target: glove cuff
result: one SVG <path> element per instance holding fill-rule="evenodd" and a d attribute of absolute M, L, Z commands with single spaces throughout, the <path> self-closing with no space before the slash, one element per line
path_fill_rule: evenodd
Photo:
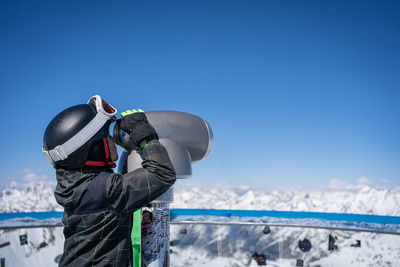
<path fill-rule="evenodd" d="M 158 140 L 158 136 L 153 126 L 152 126 L 147 122 L 140 122 L 142 123 L 137 123 L 133 129 L 131 131 L 130 136 L 133 141 L 137 147 L 140 147 L 141 142 L 145 140 L 147 143 L 155 139 Z"/>

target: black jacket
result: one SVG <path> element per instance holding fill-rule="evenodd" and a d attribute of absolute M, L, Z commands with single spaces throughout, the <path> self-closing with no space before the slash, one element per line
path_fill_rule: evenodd
<path fill-rule="evenodd" d="M 175 172 L 165 148 L 158 141 L 153 140 L 141 152 L 143 163 L 141 168 L 124 175 L 117 174 L 110 171 L 94 170 L 71 170 L 57 169 L 57 185 L 55 195 L 57 202 L 65 208 L 63 218 L 65 242 L 63 255 L 60 262 L 60 266 L 74 266 L 78 267 L 89 266 L 128 266 L 131 260 L 132 254 L 131 241 L 132 213 L 158 197 L 175 183 Z"/>

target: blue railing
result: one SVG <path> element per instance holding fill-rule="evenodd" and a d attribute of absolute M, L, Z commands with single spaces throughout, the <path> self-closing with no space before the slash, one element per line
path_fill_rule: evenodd
<path fill-rule="evenodd" d="M 63 215 L 63 212 L 51 211 L 49 212 L 28 212 L 8 213 L 0 213 L 0 221 L 7 220 L 22 218 L 33 218 L 38 220 L 51 219 L 49 218 L 61 219 Z"/>
<path fill-rule="evenodd" d="M 375 215 L 355 214 L 333 213 L 311 212 L 287 211 L 280 211 L 246 210 L 228 210 L 206 209 L 170 209 L 171 222 L 179 216 L 214 216 L 226 218 L 231 218 L 235 217 L 239 218 L 248 217 L 258 218 L 263 217 L 293 219 L 313 219 L 333 221 L 339 221 L 361 223 L 392 224 L 400 225 L 400 217 L 396 216 L 385 216 Z M 52 211 L 48 212 L 31 212 L 9 213 L 0 213 L 0 221 L 27 218 L 32 218 L 37 220 L 54 219 L 61 219 L 64 212 Z"/>

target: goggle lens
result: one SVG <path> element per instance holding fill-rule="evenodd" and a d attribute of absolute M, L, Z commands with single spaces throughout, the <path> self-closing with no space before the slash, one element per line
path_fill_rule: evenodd
<path fill-rule="evenodd" d="M 109 116 L 114 116 L 117 112 L 117 110 L 105 101 L 98 95 L 96 95 L 89 99 L 88 104 L 90 104 L 95 108 L 97 112 L 101 112 L 106 115 Z"/>
<path fill-rule="evenodd" d="M 106 102 L 103 100 L 102 99 L 102 104 L 103 108 L 107 113 L 112 114 L 115 112 L 115 109 Z"/>

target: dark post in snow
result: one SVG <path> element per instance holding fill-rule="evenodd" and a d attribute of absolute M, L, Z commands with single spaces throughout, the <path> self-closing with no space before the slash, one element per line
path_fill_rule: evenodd
<path fill-rule="evenodd" d="M 172 111 L 155 111 L 146 113 L 148 120 L 158 133 L 161 142 L 166 148 L 175 169 L 178 179 L 190 178 L 192 174 L 191 163 L 197 161 L 204 159 L 210 153 L 213 143 L 213 135 L 211 127 L 206 121 L 199 117 L 188 113 Z M 142 266 L 160 267 L 169 266 L 169 221 L 170 205 L 173 201 L 173 186 L 168 191 L 150 204 L 150 207 L 142 209 L 142 245 L 141 258 Z M 120 168 L 123 170 L 125 161 L 127 165 L 127 171 L 130 172 L 141 167 L 142 158 L 134 151 L 129 154 L 125 151 L 121 157 Z"/>

